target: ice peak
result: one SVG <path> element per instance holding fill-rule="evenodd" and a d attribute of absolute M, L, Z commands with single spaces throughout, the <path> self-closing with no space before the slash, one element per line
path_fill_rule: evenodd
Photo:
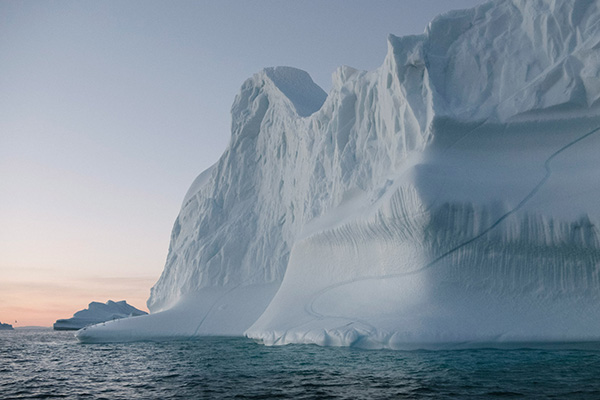
<path fill-rule="evenodd" d="M 258 76 L 267 78 L 293 105 L 298 115 L 302 117 L 308 116 L 320 109 L 327 96 L 326 92 L 315 83 L 307 72 L 296 68 L 283 66 L 264 68 L 258 75 Z"/>

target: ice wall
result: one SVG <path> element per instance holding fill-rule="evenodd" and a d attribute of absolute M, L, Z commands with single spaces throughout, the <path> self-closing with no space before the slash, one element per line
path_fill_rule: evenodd
<path fill-rule="evenodd" d="M 287 67 L 267 68 L 245 82 L 232 107 L 232 140 L 221 160 L 197 178 L 187 195 L 173 230 L 167 264 L 148 301 L 152 315 L 87 329 L 80 340 L 97 341 L 244 333 L 267 344 L 304 343 L 401 348 L 464 341 L 597 339 L 600 334 L 597 225 L 600 214 L 597 162 L 600 94 L 600 13 L 598 1 L 511 0 L 490 2 L 470 10 L 450 12 L 433 20 L 422 35 L 388 38 L 388 53 L 381 68 L 367 73 L 343 66 L 334 73 L 332 90 L 326 97 L 305 72 Z"/>

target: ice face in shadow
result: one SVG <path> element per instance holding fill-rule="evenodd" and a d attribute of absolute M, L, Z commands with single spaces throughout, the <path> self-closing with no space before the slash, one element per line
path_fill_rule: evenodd
<path fill-rule="evenodd" d="M 86 329 L 81 341 L 116 341 L 218 334 L 245 335 L 267 344 L 306 343 L 396 348 L 432 347 L 438 343 L 538 340 L 596 340 L 600 338 L 599 238 L 598 233 L 600 182 L 596 155 L 600 146 L 600 60 L 598 56 L 600 10 L 596 1 L 513 0 L 487 3 L 470 10 L 452 12 L 436 18 L 422 35 L 388 39 L 388 53 L 381 67 L 371 73 L 341 66 L 334 74 L 332 91 L 326 97 L 304 72 L 289 67 L 266 69 L 245 82 L 232 107 L 232 138 L 228 149 L 217 163 L 198 178 L 190 188 L 173 229 L 167 264 L 148 301 L 152 315 Z"/>

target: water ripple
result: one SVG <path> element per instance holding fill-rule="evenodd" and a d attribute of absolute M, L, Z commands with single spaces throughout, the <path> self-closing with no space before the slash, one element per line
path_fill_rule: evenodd
<path fill-rule="evenodd" d="M 36 331 L 20 331 L 0 332 L 0 393 L 2 398 L 19 399 L 59 398 L 98 399 L 329 399 L 385 399 L 393 397 L 409 399 L 500 398 L 600 398 L 600 348 L 597 344 L 581 349 L 562 347 L 542 349 L 482 349 L 443 351 L 376 351 L 308 346 L 263 347 L 243 338 L 205 338 L 194 341 L 115 344 L 79 344 L 70 332 Z"/>

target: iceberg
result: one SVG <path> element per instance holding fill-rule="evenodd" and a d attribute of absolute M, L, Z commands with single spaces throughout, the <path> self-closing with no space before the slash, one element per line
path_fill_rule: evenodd
<path fill-rule="evenodd" d="M 11 324 L 5 323 L 0 322 L 0 330 L 14 330 L 13 326 Z"/>
<path fill-rule="evenodd" d="M 244 335 L 266 345 L 297 343 L 391 349 L 434 348 L 441 345 L 539 341 L 600 340 L 600 167 L 596 161 L 600 146 L 600 5 L 594 0 L 510 0 L 488 2 L 472 9 L 449 12 L 434 19 L 421 35 L 388 38 L 388 53 L 380 69 L 361 72 L 345 65 L 334 72 L 331 93 L 325 94 L 305 72 L 289 67 L 266 68 L 245 82 L 232 107 L 232 135 L 230 145 L 218 162 L 197 178 L 186 195 L 174 227 L 165 268 L 148 301 L 151 315 L 97 325 L 77 333 L 83 342 L 186 338 L 202 335 Z"/>
<path fill-rule="evenodd" d="M 88 308 L 76 312 L 71 319 L 58 319 L 53 325 L 53 330 L 78 330 L 88 326 L 114 320 L 136 316 L 147 315 L 147 313 L 136 308 L 128 304 L 124 300 L 116 302 L 109 300 L 106 303 L 94 302 L 89 303 Z"/>

